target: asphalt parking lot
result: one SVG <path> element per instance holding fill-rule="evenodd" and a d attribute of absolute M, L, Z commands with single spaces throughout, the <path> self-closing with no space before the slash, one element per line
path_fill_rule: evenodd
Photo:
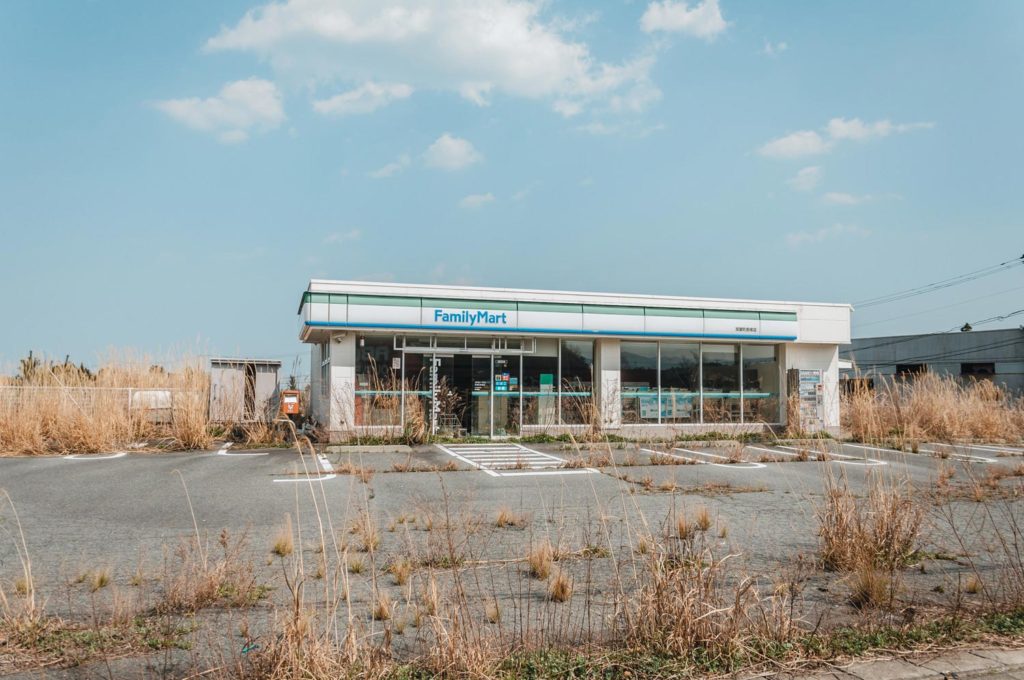
<path fill-rule="evenodd" d="M 531 530 L 557 533 L 559 540 L 577 546 L 593 540 L 599 524 L 626 537 L 626 524 L 657 526 L 680 506 L 709 506 L 719 522 L 729 527 L 729 541 L 744 546 L 747 556 L 769 559 L 791 551 L 814 551 L 813 508 L 827 476 L 845 477 L 853 490 L 862 489 L 867 478 L 880 475 L 925 490 L 935 484 L 940 468 L 953 468 L 960 479 L 983 475 L 997 467 L 1012 467 L 1024 461 L 1024 450 L 1014 447 L 955 447 L 931 444 L 914 453 L 828 441 L 821 448 L 757 444 L 740 447 L 642 446 L 573 451 L 559 445 L 451 444 L 420 447 L 410 453 L 349 453 L 299 457 L 292 449 L 220 450 L 197 453 L 148 454 L 142 453 L 64 457 L 0 458 L 0 488 L 7 490 L 19 515 L 38 574 L 44 582 L 60 583 L 78 568 L 102 562 L 127 571 L 141 559 L 155 559 L 164 547 L 194 533 L 193 516 L 201 533 L 248 532 L 257 553 L 287 513 L 311 533 L 318 507 L 340 529 L 363 511 L 374 517 L 384 531 L 399 517 L 461 515 L 489 520 L 503 507 L 531 517 Z M 477 546 L 483 557 L 512 558 L 525 550 L 517 541 Z M 11 569 L 15 558 L 12 541 L 0 543 L 0 569 Z"/>

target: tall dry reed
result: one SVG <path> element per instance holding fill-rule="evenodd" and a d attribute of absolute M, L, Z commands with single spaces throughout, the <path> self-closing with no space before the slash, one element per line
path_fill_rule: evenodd
<path fill-rule="evenodd" d="M 86 453 L 117 450 L 146 439 L 160 439 L 177 448 L 192 449 L 205 447 L 211 442 L 208 430 L 209 376 L 196 359 L 175 360 L 171 371 L 144 358 L 122 356 L 106 360 L 95 373 L 68 363 L 58 364 L 37 359 L 23 360 L 18 376 L 0 379 L 0 452 L 28 454 L 53 453 Z"/>
<path fill-rule="evenodd" d="M 924 374 L 911 381 L 880 379 L 872 390 L 860 383 L 842 399 L 841 412 L 843 428 L 852 436 L 862 441 L 894 440 L 900 444 L 931 440 L 948 441 L 971 439 L 1019 441 L 1024 435 L 1024 398 L 1014 398 L 988 380 L 961 382 L 954 377 Z"/>

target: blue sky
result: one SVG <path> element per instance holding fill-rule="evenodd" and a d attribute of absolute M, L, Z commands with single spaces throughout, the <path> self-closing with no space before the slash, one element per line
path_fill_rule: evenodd
<path fill-rule="evenodd" d="M 674 1 L 590 3 L 528 0 L 207 2 L 48 2 L 7 0 L 0 7 L 0 223 L 2 235 L 0 367 L 32 350 L 92 362 L 110 347 L 129 347 L 159 355 L 177 349 L 283 358 L 303 355 L 293 314 L 309 277 L 730 297 L 855 302 L 1012 259 L 1024 252 L 1021 112 L 1024 108 L 1024 3 Z M 1024 308 L 1024 266 L 945 291 L 855 313 L 854 335 L 931 331 Z"/>

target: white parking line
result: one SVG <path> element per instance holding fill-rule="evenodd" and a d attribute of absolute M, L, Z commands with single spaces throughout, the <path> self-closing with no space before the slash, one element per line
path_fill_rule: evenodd
<path fill-rule="evenodd" d="M 757 451 L 793 457 L 799 457 L 800 454 L 787 451 L 782 451 L 774 449 L 769 449 L 747 444 L 746 448 Z M 820 456 L 809 456 L 809 460 L 818 461 L 822 460 Z"/>
<path fill-rule="evenodd" d="M 871 458 L 859 458 L 856 456 L 831 452 L 826 452 L 826 457 L 844 459 L 846 460 L 833 460 L 832 462 L 845 465 L 868 466 L 884 466 L 888 464 L 887 462 Z M 784 448 L 799 452 L 803 449 L 789 446 L 778 445 L 779 448 Z"/>
<path fill-rule="evenodd" d="M 997 462 L 996 460 L 977 456 L 972 456 L 967 454 L 953 453 L 949 456 L 961 461 L 987 464 Z M 908 452 L 887 448 L 875 446 L 871 446 L 849 443 L 845 443 L 842 445 L 863 449 L 898 454 L 904 456 L 908 455 Z M 940 453 L 932 450 L 918 448 L 920 451 L 933 456 L 942 457 Z"/>
<path fill-rule="evenodd" d="M 334 472 L 333 466 L 327 458 L 321 454 L 316 455 L 318 466 L 315 474 L 306 474 L 300 475 L 290 478 L 275 478 L 272 482 L 296 482 L 319 481 L 327 481 L 338 477 Z M 327 474 L 321 474 L 321 468 L 323 472 Z"/>
<path fill-rule="evenodd" d="M 765 464 L 754 462 L 730 463 L 719 463 L 683 456 L 666 451 L 664 452 L 643 448 L 640 450 L 650 454 L 657 455 L 663 455 L 696 464 L 706 465 L 710 465 L 718 467 L 745 470 L 766 468 Z M 675 447 L 672 449 L 700 456 L 706 456 L 728 461 L 727 457 L 715 454 L 694 451 L 679 447 Z"/>
<path fill-rule="evenodd" d="M 985 464 L 991 464 L 1000 462 L 996 459 L 983 456 L 977 456 L 956 451 L 956 447 L 952 445 L 944 445 L 954 449 L 952 452 L 945 453 L 931 449 L 919 447 L 918 451 L 941 458 L 946 457 L 967 462 L 971 462 Z M 930 444 L 927 446 L 942 446 L 942 444 Z"/>
<path fill-rule="evenodd" d="M 106 460 L 120 458 L 126 456 L 127 452 L 122 451 L 108 455 L 84 454 L 74 454 L 63 456 L 63 459 L 68 460 Z"/>
<path fill-rule="evenodd" d="M 599 472 L 591 468 L 575 469 L 567 469 L 563 467 L 566 461 L 558 457 L 528 448 L 517 444 L 498 443 L 494 444 L 466 444 L 434 445 L 440 450 L 457 459 L 494 477 L 506 477 L 540 475 L 588 474 Z"/>
<path fill-rule="evenodd" d="M 228 453 L 228 449 L 232 446 L 232 442 L 227 442 L 217 451 L 217 455 L 232 457 L 247 457 L 264 456 L 269 455 L 269 452 L 260 452 L 238 453 Z"/>
<path fill-rule="evenodd" d="M 974 444 L 959 444 L 937 443 L 927 443 L 928 446 L 948 446 L 952 448 L 961 447 L 969 449 L 980 449 L 984 451 L 1007 453 L 1018 455 L 1024 455 L 1024 450 L 1013 447 L 996 445 Z"/>

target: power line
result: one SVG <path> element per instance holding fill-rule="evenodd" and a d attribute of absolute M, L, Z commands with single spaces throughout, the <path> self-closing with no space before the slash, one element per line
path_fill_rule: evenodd
<path fill-rule="evenodd" d="M 916 312 L 874 321 L 857 325 L 858 329 L 891 321 L 903 319 L 943 310 L 984 299 L 988 299 L 1005 293 L 1024 290 L 1024 286 L 1019 286 L 1007 289 L 993 293 L 971 298 L 958 302 L 926 309 Z"/>
<path fill-rule="evenodd" d="M 955 325 L 949 328 L 939 331 L 923 334 L 903 336 L 896 339 L 865 346 L 853 347 L 846 351 L 847 357 L 852 352 L 861 352 L 866 350 L 906 343 L 915 341 L 926 338 L 951 332 L 957 330 L 958 326 Z M 1017 316 L 1024 313 L 1024 309 L 1020 309 L 1006 314 L 992 317 L 969 323 L 972 327 L 1003 320 Z"/>
<path fill-rule="evenodd" d="M 869 299 L 854 303 L 855 307 L 866 308 L 906 299 L 933 292 L 972 281 L 1004 271 L 1024 264 L 1024 254 L 1021 257 L 960 275 L 921 286 Z"/>

